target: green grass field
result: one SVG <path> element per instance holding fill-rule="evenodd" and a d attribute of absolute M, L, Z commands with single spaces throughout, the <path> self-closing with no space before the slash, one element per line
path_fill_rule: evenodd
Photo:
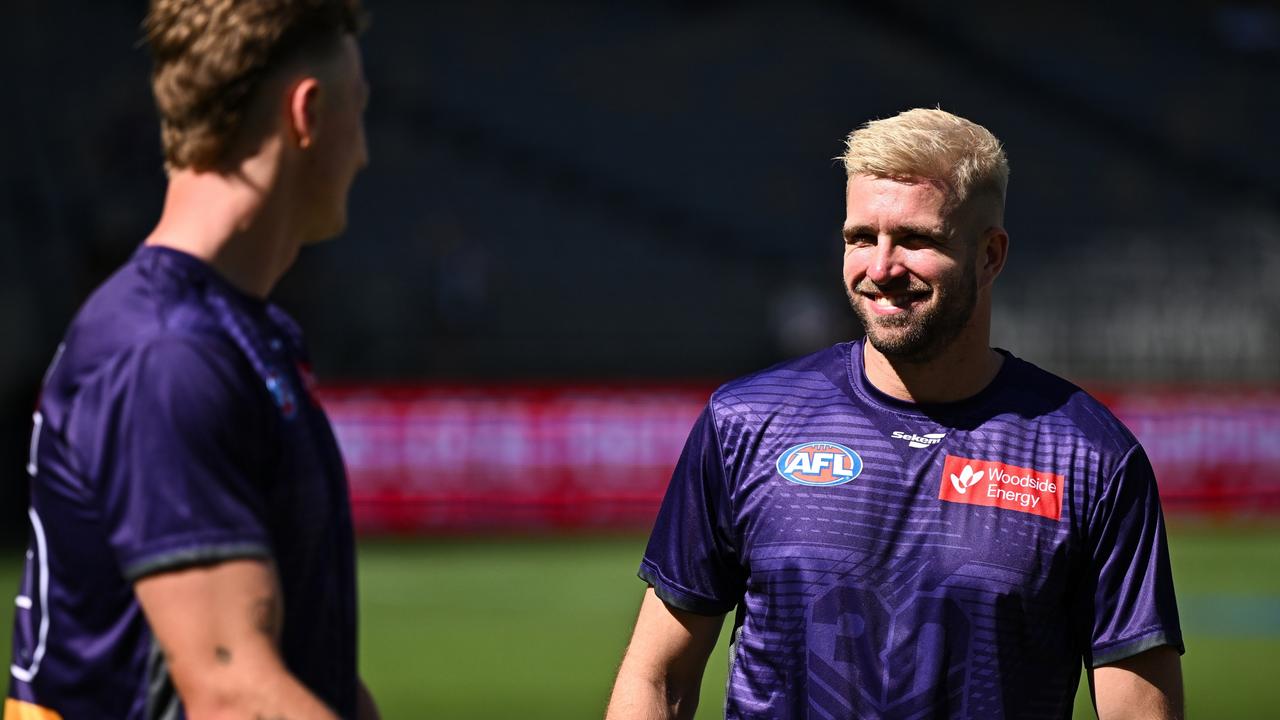
<path fill-rule="evenodd" d="M 643 586 L 633 574 L 645 541 L 640 536 L 400 541 L 366 540 L 361 544 L 362 670 L 388 719 L 589 718 L 602 716 L 613 674 L 626 643 Z M 1280 685 L 1271 674 L 1280 654 L 1280 527 L 1236 528 L 1180 524 L 1170 534 L 1188 651 L 1184 661 L 1189 716 L 1196 718 L 1271 718 L 1280 706 Z M 705 679 L 699 718 L 717 718 L 722 698 L 726 659 L 723 638 Z M 15 588 L 19 553 L 13 549 L 0 565 L 0 587 Z M 1092 717 L 1085 690 L 1077 705 L 1077 717 Z"/>

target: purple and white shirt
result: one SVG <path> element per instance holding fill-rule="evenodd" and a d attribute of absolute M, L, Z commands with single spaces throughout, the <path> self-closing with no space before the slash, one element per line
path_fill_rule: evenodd
<path fill-rule="evenodd" d="M 1160 504 L 1150 464 L 1135 438 L 1102 406 L 1079 388 L 1007 353 L 997 378 L 978 395 L 960 402 L 925 406 L 897 400 L 875 389 L 864 376 L 862 341 L 840 345 L 726 384 L 716 391 L 691 432 L 659 513 L 639 574 L 668 605 L 703 614 L 735 613 L 725 713 L 727 718 L 1069 718 L 1082 666 L 1110 663 L 1163 644 L 1183 649 Z"/>
<path fill-rule="evenodd" d="M 345 470 L 328 422 L 306 388 L 303 340 L 297 327 L 279 308 L 240 293 L 201 261 L 172 249 L 144 246 L 90 298 L 74 320 L 45 379 L 31 445 L 31 536 L 14 626 L 9 705 L 25 704 L 70 718 L 179 718 L 185 716 L 155 639 L 133 593 L 133 582 L 151 574 L 235 557 L 273 560 L 280 580 L 285 620 L 280 648 L 289 671 L 344 717 L 354 715 L 356 684 L 356 605 L 352 530 Z"/>

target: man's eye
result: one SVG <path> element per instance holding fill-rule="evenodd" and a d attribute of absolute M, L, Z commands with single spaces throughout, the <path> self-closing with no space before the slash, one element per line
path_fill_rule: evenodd
<path fill-rule="evenodd" d="M 916 247 L 932 246 L 940 244 L 938 239 L 929 235 L 919 234 L 908 235 L 903 241 L 905 244 Z"/>
<path fill-rule="evenodd" d="M 867 234 L 856 234 L 858 235 L 845 236 L 845 244 L 851 246 L 857 246 L 874 245 L 876 241 L 874 237 Z"/>

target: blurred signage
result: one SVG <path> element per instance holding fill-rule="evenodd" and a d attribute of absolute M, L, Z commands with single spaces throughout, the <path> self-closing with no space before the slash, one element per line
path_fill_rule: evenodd
<path fill-rule="evenodd" d="M 349 469 L 356 523 L 360 530 L 395 532 L 596 528 L 645 528 L 649 527 L 690 428 L 711 392 L 703 387 L 487 387 L 430 386 L 383 389 L 332 388 L 321 393 Z"/>
<path fill-rule="evenodd" d="M 643 529 L 650 525 L 689 430 L 713 388 L 701 386 L 440 386 L 328 388 L 320 394 L 343 450 L 350 474 L 357 526 L 364 532 L 438 532 L 600 528 Z M 1280 512 L 1280 392 L 1205 393 L 1181 391 L 1099 393 L 1139 438 L 1155 466 L 1166 511 L 1228 513 Z"/>
<path fill-rule="evenodd" d="M 1135 433 L 1153 463 L 1164 507 L 1169 513 L 1189 512 L 1243 515 L 1280 512 L 1280 390 L 1231 390 L 1203 391 L 1171 390 L 1098 393 L 1116 415 Z"/>

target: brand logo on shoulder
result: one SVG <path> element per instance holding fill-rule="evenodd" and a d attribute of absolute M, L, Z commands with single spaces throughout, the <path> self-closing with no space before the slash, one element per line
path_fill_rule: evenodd
<path fill-rule="evenodd" d="M 950 502 L 992 507 L 1022 512 L 1056 520 L 1060 519 L 1064 477 L 1060 475 L 998 462 L 947 455 L 943 467 L 938 499 Z"/>
<path fill-rule="evenodd" d="M 798 484 L 812 486 L 831 486 L 845 484 L 856 478 L 863 470 L 863 461 L 856 452 L 838 443 L 823 441 L 818 441 L 795 445 L 783 453 L 778 459 L 776 464 L 778 472 L 789 481 Z"/>
<path fill-rule="evenodd" d="M 922 435 L 900 431 L 895 431 L 891 434 L 891 438 L 908 441 L 909 446 L 913 448 L 924 448 L 938 444 L 946 437 L 946 433 L 929 433 Z"/>
<path fill-rule="evenodd" d="M 276 371 L 272 370 L 267 373 L 266 386 L 274 401 L 285 419 L 291 419 L 296 415 L 297 409 L 296 397 L 288 380 Z"/>

